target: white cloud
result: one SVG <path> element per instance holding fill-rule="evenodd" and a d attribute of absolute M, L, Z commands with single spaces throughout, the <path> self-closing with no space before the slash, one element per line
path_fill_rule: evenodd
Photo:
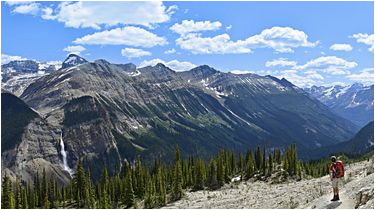
<path fill-rule="evenodd" d="M 307 78 L 311 79 L 320 80 L 324 80 L 324 77 L 316 71 L 312 70 L 308 70 L 310 71 L 303 72 L 305 73 Z"/>
<path fill-rule="evenodd" d="M 306 64 L 299 66 L 294 67 L 294 69 L 305 70 L 318 70 L 329 73 L 333 75 L 338 75 L 347 74 L 351 73 L 347 70 L 355 67 L 359 64 L 353 61 L 351 62 L 341 58 L 339 58 L 335 56 L 322 56 L 324 57 L 319 57 L 315 59 L 308 61 Z"/>
<path fill-rule="evenodd" d="M 352 50 L 352 46 L 349 44 L 334 44 L 330 46 L 330 49 L 336 51 L 350 51 Z"/>
<path fill-rule="evenodd" d="M 280 53 L 288 53 L 293 52 L 293 48 L 302 47 L 314 47 L 319 43 L 317 42 L 312 43 L 308 41 L 308 36 L 304 32 L 288 27 L 272 27 L 272 28 L 263 30 L 260 34 L 255 35 L 243 40 L 231 41 L 229 34 L 223 34 L 212 37 L 203 37 L 198 33 L 190 33 L 181 37 L 176 40 L 176 44 L 183 49 L 191 51 L 194 54 L 215 54 L 238 53 L 250 53 L 252 49 L 259 48 L 270 48 Z"/>
<path fill-rule="evenodd" d="M 151 52 L 140 49 L 132 48 L 125 48 L 121 50 L 122 57 L 123 56 L 130 58 L 136 58 L 144 56 L 148 56 L 151 55 Z"/>
<path fill-rule="evenodd" d="M 184 20 L 180 23 L 181 24 L 177 23 L 170 27 L 170 31 L 171 30 L 178 34 L 183 35 L 193 32 L 206 31 L 217 30 L 223 25 L 218 21 L 213 22 L 207 21 L 199 21 L 195 22 L 194 20 Z"/>
<path fill-rule="evenodd" d="M 232 28 L 232 25 L 229 25 L 225 28 L 227 32 L 228 31 Z"/>
<path fill-rule="evenodd" d="M 176 53 L 176 50 L 174 48 L 164 51 L 165 54 L 172 54 Z"/>
<path fill-rule="evenodd" d="M 32 3 L 34 1 L 6 1 L 6 4 L 10 6 L 19 5 Z"/>
<path fill-rule="evenodd" d="M 230 40 L 230 36 L 227 34 L 223 34 L 213 37 L 203 37 L 202 38 L 200 34 L 192 33 L 181 37 L 176 40 L 176 44 L 183 49 L 191 51 L 194 54 L 226 54 L 230 53 L 234 54 L 245 53 L 249 53 L 252 51 L 247 47 L 244 42 L 240 40 L 235 42 Z"/>
<path fill-rule="evenodd" d="M 296 66 L 298 62 L 289 60 L 286 58 L 279 58 L 271 61 L 267 61 L 265 65 L 267 67 L 282 66 L 282 67 L 291 66 Z"/>
<path fill-rule="evenodd" d="M 147 66 L 154 66 L 159 63 L 162 63 L 171 69 L 177 71 L 186 71 L 196 67 L 196 65 L 187 61 L 180 61 L 176 60 L 166 61 L 159 59 L 154 59 L 150 60 L 146 60 L 142 62 L 139 66 L 139 68 L 141 68 Z"/>
<path fill-rule="evenodd" d="M 27 60 L 27 58 L 24 58 L 20 56 L 14 56 L 5 54 L 1 54 L 1 62 L 2 66 L 4 64 L 6 64 L 12 61 L 19 60 Z"/>
<path fill-rule="evenodd" d="M 317 42 L 312 43 L 308 41 L 308 35 L 301 31 L 288 27 L 271 27 L 273 28 L 263 30 L 261 33 L 250 37 L 246 39 L 246 43 L 253 48 L 260 47 L 272 48 L 277 52 L 283 53 L 287 53 L 294 52 L 292 48 L 303 47 L 314 47 L 319 43 Z"/>
<path fill-rule="evenodd" d="M 167 44 L 166 39 L 141 28 L 132 26 L 127 26 L 129 27 L 119 28 L 93 33 L 77 39 L 73 41 L 76 44 L 99 45 L 126 45 L 138 47 L 152 47 L 158 45 L 163 45 Z"/>
<path fill-rule="evenodd" d="M 374 52 L 374 34 L 369 34 L 371 35 L 367 34 L 360 33 L 356 34 L 355 34 L 349 37 L 354 38 L 355 38 L 358 43 L 362 43 L 369 46 L 371 47 L 367 49 L 370 50 L 368 51 Z"/>
<path fill-rule="evenodd" d="M 316 84 L 317 82 L 315 79 L 309 78 L 304 75 L 304 76 L 299 75 L 297 70 L 284 70 L 277 77 L 280 79 L 284 78 L 286 79 L 295 85 L 299 87 L 309 87 Z"/>
<path fill-rule="evenodd" d="M 68 52 L 70 54 L 74 54 L 78 55 L 82 52 L 86 50 L 86 48 L 84 48 L 84 47 L 80 45 L 75 45 L 77 46 L 68 46 L 63 49 L 63 51 Z"/>
<path fill-rule="evenodd" d="M 81 1 L 77 2 L 64 2 L 60 3 L 56 10 L 48 15 L 41 18 L 54 19 L 65 24 L 66 27 L 81 28 L 90 28 L 99 29 L 103 26 L 128 25 L 128 24 L 141 25 L 148 27 L 152 27 L 156 24 L 162 23 L 170 20 L 170 16 L 176 9 L 176 7 L 172 6 L 167 9 L 161 1 L 128 1 L 124 2 L 114 1 Z"/>
<path fill-rule="evenodd" d="M 32 3 L 28 4 L 22 4 L 16 5 L 12 12 L 16 13 L 25 14 L 37 15 L 40 10 L 39 4 L 37 3 Z"/>
<path fill-rule="evenodd" d="M 357 74 L 355 74 L 347 75 L 346 77 L 353 81 L 360 82 L 364 84 L 370 85 L 374 84 L 374 69 L 372 68 L 367 68 L 365 69 L 364 69 Z"/>
<path fill-rule="evenodd" d="M 53 11 L 53 9 L 49 7 L 45 7 L 47 8 L 43 8 L 42 11 L 43 13 L 41 17 L 44 19 L 48 20 L 52 20 L 57 19 L 55 18 L 57 17 L 52 15 Z"/>
<path fill-rule="evenodd" d="M 244 70 L 233 70 L 229 71 L 230 73 L 235 74 L 243 74 L 256 73 L 254 71 Z"/>

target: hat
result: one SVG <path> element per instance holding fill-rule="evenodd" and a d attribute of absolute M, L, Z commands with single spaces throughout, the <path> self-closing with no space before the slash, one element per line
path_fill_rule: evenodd
<path fill-rule="evenodd" d="M 336 160 L 336 156 L 331 156 L 331 160 Z"/>

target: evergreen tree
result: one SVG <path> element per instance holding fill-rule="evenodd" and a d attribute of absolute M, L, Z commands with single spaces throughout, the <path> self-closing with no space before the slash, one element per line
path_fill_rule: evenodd
<path fill-rule="evenodd" d="M 194 173 L 195 177 L 194 184 L 194 188 L 193 188 L 195 191 L 199 190 L 203 190 L 204 188 L 205 177 L 204 166 L 203 160 L 199 159 L 197 159 L 194 164 Z"/>
<path fill-rule="evenodd" d="M 42 184 L 42 199 L 41 197 L 42 203 L 42 207 L 46 209 L 48 209 L 50 204 L 49 205 L 48 194 L 48 188 L 47 177 L 45 169 L 43 169 Z"/>
<path fill-rule="evenodd" d="M 257 171 L 258 169 L 258 172 L 261 168 L 262 164 L 262 157 L 260 149 L 260 148 L 259 144 L 256 150 L 255 157 L 255 167 Z"/>
<path fill-rule="evenodd" d="M 182 186 L 182 172 L 180 158 L 180 154 L 178 145 L 177 144 L 175 154 L 176 154 L 174 170 L 173 184 L 172 189 L 172 198 L 173 200 L 177 200 L 181 199 L 183 195 Z"/>
<path fill-rule="evenodd" d="M 224 155 L 223 151 L 225 150 L 222 150 L 218 156 L 217 165 L 215 161 L 215 163 L 217 170 L 217 183 L 219 187 L 223 186 L 224 184 L 224 176 L 225 166 L 224 159 Z"/>
<path fill-rule="evenodd" d="M 124 192 L 122 198 L 123 202 L 127 208 L 128 208 L 134 205 L 135 203 L 134 193 L 132 185 L 132 177 L 129 171 L 126 175 L 124 183 Z"/>
<path fill-rule="evenodd" d="M 21 188 L 20 184 L 18 180 L 18 178 L 16 178 L 16 186 L 15 201 L 15 208 L 18 209 L 22 208 L 22 199 Z"/>
<path fill-rule="evenodd" d="M 11 181 L 10 181 L 9 177 L 5 174 L 2 181 L 2 186 L 1 203 L 1 208 L 4 209 L 11 209 L 15 208 L 14 203 L 14 198 Z"/>
<path fill-rule="evenodd" d="M 217 165 L 215 160 L 213 159 L 211 159 L 209 163 L 209 167 L 207 181 L 207 186 L 212 190 L 217 189 L 219 185 L 217 177 L 218 174 L 217 169 Z"/>
<path fill-rule="evenodd" d="M 27 188 L 24 188 L 22 191 L 22 204 L 21 208 L 24 209 L 28 209 L 29 205 L 28 207 L 28 200 L 27 193 L 28 195 Z"/>
<path fill-rule="evenodd" d="M 273 159 L 271 153 L 272 152 L 269 152 L 268 163 L 268 176 L 271 176 L 272 175 L 273 167 Z"/>
<path fill-rule="evenodd" d="M 263 172 L 262 175 L 265 176 L 266 174 L 266 169 L 267 171 L 266 165 L 266 161 L 267 163 L 266 158 L 266 151 L 264 146 L 263 149 L 263 160 L 262 164 L 263 162 L 262 167 Z"/>
<path fill-rule="evenodd" d="M 100 208 L 104 209 L 109 208 L 110 208 L 109 191 L 109 183 L 108 172 L 106 167 L 103 168 L 101 179 L 100 182 L 100 193 L 101 191 L 100 198 Z"/>

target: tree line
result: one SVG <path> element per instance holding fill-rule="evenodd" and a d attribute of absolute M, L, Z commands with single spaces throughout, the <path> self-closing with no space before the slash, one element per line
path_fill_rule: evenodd
<path fill-rule="evenodd" d="M 311 177 L 318 177 L 328 174 L 328 168 L 329 162 L 325 161 L 311 162 L 303 162 L 297 158 L 297 149 L 294 144 L 283 151 L 279 148 L 267 150 L 258 146 L 255 151 L 250 149 L 244 154 L 237 155 L 231 150 L 223 149 L 216 155 L 205 161 L 200 157 L 190 157 L 182 161 L 178 145 L 176 147 L 174 163 L 167 165 L 156 159 L 153 166 L 146 165 L 138 158 L 132 163 L 125 161 L 120 172 L 109 178 L 107 168 L 103 167 L 100 180 L 94 183 L 89 170 L 85 170 L 82 161 L 78 160 L 75 173 L 70 183 L 64 186 L 58 186 L 56 179 L 53 175 L 48 178 L 44 169 L 40 176 L 38 172 L 32 182 L 21 182 L 17 179 L 14 184 L 6 174 L 2 179 L 2 189 L 1 208 L 46 208 L 132 208 L 158 208 L 164 206 L 168 203 L 181 199 L 186 191 L 215 190 L 231 182 L 234 177 L 244 180 L 254 179 L 267 180 L 277 173 L 281 173 L 285 177 L 296 179 Z"/>

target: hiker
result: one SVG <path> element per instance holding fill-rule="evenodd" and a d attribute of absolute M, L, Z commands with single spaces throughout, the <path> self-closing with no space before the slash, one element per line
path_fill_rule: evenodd
<path fill-rule="evenodd" d="M 338 185 L 340 180 L 341 182 L 340 178 L 344 176 L 344 165 L 342 161 L 338 161 L 335 156 L 332 156 L 331 159 L 331 163 L 329 173 L 330 171 L 330 176 L 332 183 L 333 190 L 334 196 L 332 200 L 330 201 L 336 201 L 340 200 L 339 197 L 339 192 Z"/>

